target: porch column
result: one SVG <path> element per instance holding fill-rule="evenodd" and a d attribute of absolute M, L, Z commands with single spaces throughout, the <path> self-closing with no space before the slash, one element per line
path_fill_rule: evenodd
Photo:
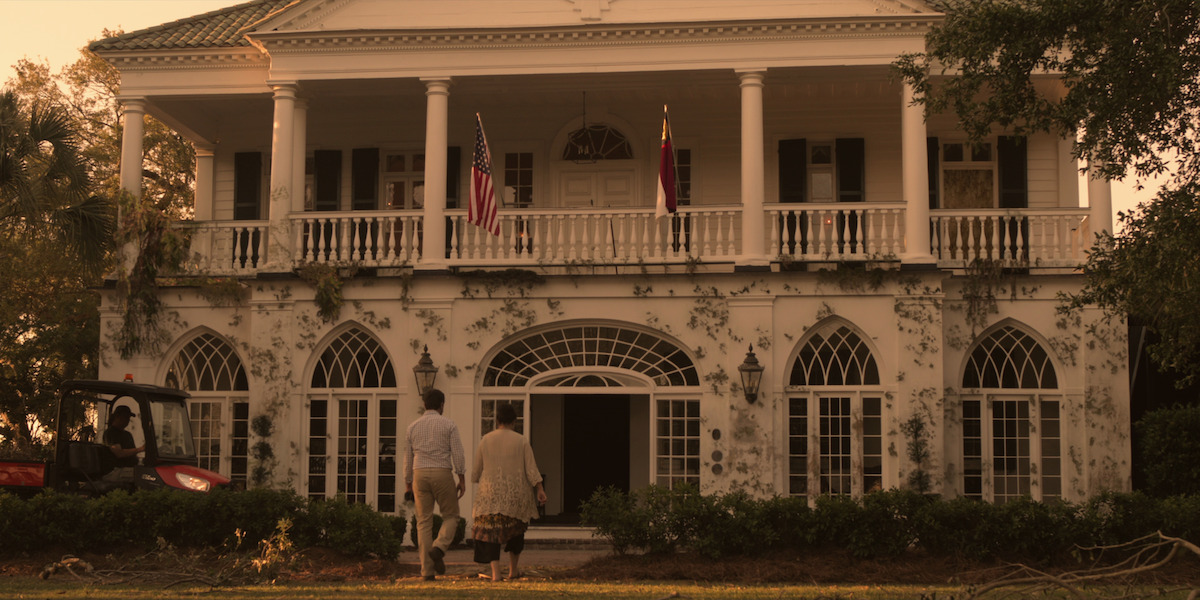
<path fill-rule="evenodd" d="M 1089 159 L 1088 164 L 1088 189 L 1090 231 L 1093 236 L 1101 232 L 1107 232 L 1111 234 L 1113 230 L 1112 209 L 1111 184 L 1100 171 L 1101 165 Z M 1092 240 L 1085 240 L 1089 245 Z"/>
<path fill-rule="evenodd" d="M 306 161 L 307 101 L 298 97 L 295 101 L 293 116 L 293 151 L 292 166 L 293 170 L 292 179 L 292 201 L 290 207 L 291 212 L 304 212 L 306 202 L 306 178 L 305 167 Z"/>
<path fill-rule="evenodd" d="M 929 178 L 928 167 L 927 131 L 923 105 L 913 103 L 914 89 L 907 81 L 903 85 L 901 110 L 902 194 L 905 205 L 905 248 L 902 261 L 907 264 L 934 264 L 935 260 L 931 253 L 930 242 Z"/>
<path fill-rule="evenodd" d="M 424 183 L 423 236 L 419 268 L 433 270 L 446 268 L 445 249 L 446 233 L 445 226 L 448 132 L 448 104 L 450 79 L 446 77 L 421 78 L 426 83 L 427 110 Z"/>
<path fill-rule="evenodd" d="M 268 218 L 270 222 L 267 255 L 268 270 L 276 272 L 287 271 L 291 266 L 291 239 L 288 216 L 292 206 L 292 192 L 294 167 L 293 162 L 295 154 L 293 142 L 294 138 L 296 93 L 299 87 L 295 82 L 281 82 L 270 85 L 274 91 L 274 109 L 273 132 L 270 173 Z"/>
<path fill-rule="evenodd" d="M 735 267 L 769 267 L 770 261 L 765 252 L 764 186 L 765 172 L 764 164 L 763 83 L 765 68 L 737 70 L 740 79 L 741 97 L 741 189 L 743 209 L 742 214 L 742 248 Z"/>
<path fill-rule="evenodd" d="M 121 188 L 129 193 L 135 198 L 141 198 L 142 192 L 144 120 L 146 99 L 141 97 L 123 97 L 118 99 L 121 104 L 123 119 L 123 129 L 121 149 L 120 180 Z"/>
<path fill-rule="evenodd" d="M 211 145 L 198 143 L 194 145 L 195 157 L 195 184 L 194 219 L 198 222 L 209 221 L 213 220 L 214 166 L 215 147 Z"/>
<path fill-rule="evenodd" d="M 140 199 L 142 195 L 143 161 L 145 98 L 139 97 L 120 97 L 120 101 L 123 119 L 123 128 L 121 144 L 120 173 L 120 188 L 136 199 Z M 121 263 L 126 270 L 133 269 L 138 253 L 137 245 L 131 241 L 121 245 L 118 251 Z M 124 210 L 118 203 L 118 222 L 124 215 Z"/>

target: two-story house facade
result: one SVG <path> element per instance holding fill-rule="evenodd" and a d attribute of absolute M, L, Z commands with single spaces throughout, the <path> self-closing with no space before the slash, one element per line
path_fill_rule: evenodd
<path fill-rule="evenodd" d="M 135 195 L 141 190 L 142 115 L 152 114 L 196 144 L 195 219 L 176 225 L 191 241 L 182 276 L 158 291 L 164 304 L 163 339 L 127 359 L 108 350 L 100 375 L 188 388 L 203 461 L 225 473 L 323 498 L 340 494 L 388 513 L 401 510 L 398 458 L 406 425 L 420 414 L 414 368 L 426 347 L 470 455 L 500 402 L 513 402 L 546 477 L 550 514 L 569 518 L 594 489 L 692 481 L 707 493 L 743 489 L 759 495 L 861 494 L 928 481 L 929 492 L 1001 502 L 1018 497 L 1077 499 L 1129 486 L 1128 393 L 1124 328 L 1091 309 L 1060 315 L 1058 294 L 1080 289 L 1080 267 L 1095 232 L 1111 228 L 1110 202 L 1103 184 L 1082 185 L 1069 140 L 1000 132 L 971 145 L 950 114 L 927 117 L 889 65 L 902 53 L 923 50 L 923 34 L 943 16 L 922 0 L 259 0 L 94 43 L 91 48 L 120 71 L 124 120 L 122 184 Z M 486 128 L 493 181 L 501 199 L 499 237 L 467 222 L 476 115 Z M 655 217 L 664 105 L 671 116 L 678 213 Z M 107 291 L 101 328 L 110 339 L 120 330 L 123 303 Z M 746 394 L 740 370 L 750 349 L 763 369 L 756 395 Z"/>

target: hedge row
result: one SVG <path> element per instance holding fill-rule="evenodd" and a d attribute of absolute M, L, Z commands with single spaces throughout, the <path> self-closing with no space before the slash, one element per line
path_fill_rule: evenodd
<path fill-rule="evenodd" d="M 582 507 L 582 523 L 595 527 L 598 535 L 607 539 L 620 554 L 634 549 L 655 553 L 691 550 L 710 557 L 743 556 L 783 550 L 806 552 L 841 549 L 861 558 L 897 556 L 914 549 L 936 555 L 976 559 L 1000 559 L 1043 562 L 1065 557 L 1076 549 L 1126 542 L 1157 531 L 1194 541 L 1200 540 L 1200 495 L 1153 499 L 1141 494 L 1107 494 L 1081 504 L 1036 502 L 1025 499 L 998 505 L 967 499 L 944 500 L 901 491 L 871 493 L 858 500 L 841 497 L 820 497 L 811 509 L 804 498 L 754 499 L 741 492 L 722 495 L 701 495 L 694 486 L 680 486 L 673 490 L 653 486 L 630 494 L 611 489 L 597 491 Z"/>
<path fill-rule="evenodd" d="M 48 491 L 26 500 L 0 492 L 0 553 L 15 553 L 50 547 L 72 552 L 109 551 L 118 548 L 153 548 L 160 539 L 178 548 L 234 548 L 240 543 L 243 549 L 256 549 L 260 541 L 273 535 L 284 518 L 292 522 L 288 535 L 297 547 L 328 547 L 352 556 L 397 557 L 406 527 L 405 520 L 376 512 L 368 506 L 337 500 L 308 500 L 288 491 L 258 489 L 238 492 L 217 490 L 207 495 L 166 490 L 129 492 L 117 491 L 92 499 Z"/>

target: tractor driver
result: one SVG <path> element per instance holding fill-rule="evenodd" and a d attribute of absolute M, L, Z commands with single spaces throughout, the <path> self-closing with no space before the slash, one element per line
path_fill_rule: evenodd
<path fill-rule="evenodd" d="M 131 417 L 136 416 L 128 406 L 120 405 L 113 410 L 110 416 L 108 426 L 103 435 L 104 443 L 109 446 L 116 458 L 116 467 L 135 467 L 137 463 L 137 455 L 145 450 L 145 446 L 136 446 L 132 434 L 124 429 L 129 425 Z"/>

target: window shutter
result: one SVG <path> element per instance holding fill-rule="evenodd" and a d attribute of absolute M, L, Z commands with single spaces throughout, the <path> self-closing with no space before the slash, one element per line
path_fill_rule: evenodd
<path fill-rule="evenodd" d="M 446 195 L 446 208 L 457 208 L 459 204 L 460 176 L 461 162 L 461 148 L 457 146 L 450 146 L 447 152 L 447 172 Z"/>
<path fill-rule="evenodd" d="M 1000 208 L 1028 208 L 1027 161 L 1027 146 L 1025 137 L 1002 136 L 998 138 L 997 149 L 999 189 L 999 202 Z"/>
<path fill-rule="evenodd" d="M 241 152 L 234 155 L 234 220 L 257 220 L 261 218 L 262 160 L 262 152 Z"/>
<path fill-rule="evenodd" d="M 380 152 L 379 148 L 359 148 L 352 151 L 352 201 L 351 206 L 352 210 L 375 210 L 378 206 L 379 176 Z"/>
<path fill-rule="evenodd" d="M 937 137 L 928 137 L 927 143 L 928 179 L 929 199 L 929 209 L 938 209 L 940 204 L 939 191 L 940 168 L 939 161 L 939 142 Z"/>
<path fill-rule="evenodd" d="M 865 190 L 865 142 L 863 138 L 838 138 L 835 143 L 837 181 L 838 185 L 837 196 L 839 202 L 864 202 Z"/>
<path fill-rule="evenodd" d="M 333 150 L 315 150 L 314 155 L 314 210 L 319 211 L 339 211 L 341 164 L 341 151 Z"/>
<path fill-rule="evenodd" d="M 785 139 L 778 142 L 779 202 L 784 203 L 804 202 L 805 198 L 807 169 L 806 139 Z"/>

